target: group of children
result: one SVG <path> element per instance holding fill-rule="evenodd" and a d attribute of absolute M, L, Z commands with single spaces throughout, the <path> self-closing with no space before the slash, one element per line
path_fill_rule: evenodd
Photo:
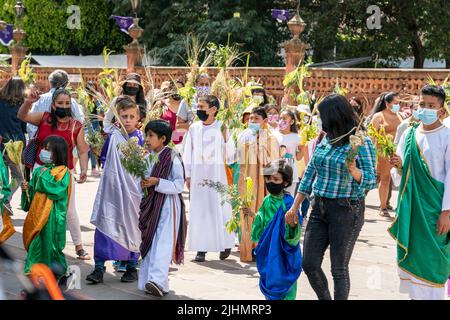
<path fill-rule="evenodd" d="M 235 245 L 235 235 L 226 231 L 225 224 L 231 217 L 231 203 L 224 201 L 220 194 L 202 183 L 209 180 L 226 185 L 230 183 L 226 165 L 238 162 L 238 186 L 241 194 L 245 192 L 247 177 L 253 178 L 253 191 L 251 205 L 241 211 L 240 252 L 242 261 L 255 261 L 260 275 L 260 289 L 267 299 L 295 299 L 297 290 L 296 282 L 302 270 L 300 240 L 302 229 L 302 215 L 291 210 L 301 174 L 297 162 L 309 154 L 307 146 L 302 146 L 297 131 L 298 117 L 288 108 L 277 114 L 270 107 L 254 106 L 248 118 L 248 128 L 238 136 L 236 145 L 225 125 L 216 119 L 220 106 L 219 100 L 215 96 L 206 95 L 198 99 L 196 115 L 200 120 L 190 126 L 184 138 L 184 151 L 182 156 L 169 145 L 172 138 L 172 129 L 169 123 L 163 120 L 150 121 L 144 129 L 145 137 L 138 128 L 139 110 L 135 102 L 125 95 L 116 99 L 115 108 L 127 135 L 113 124 L 103 128 L 108 134 L 104 169 L 94 205 L 91 222 L 96 227 L 94 246 L 95 269 L 85 279 L 93 285 L 102 282 L 107 260 L 120 261 L 126 264 L 126 270 L 121 279 L 122 283 L 138 281 L 138 288 L 159 298 L 169 292 L 168 277 L 170 263 L 183 263 L 186 237 L 188 250 L 197 252 L 195 261 L 204 262 L 207 252 L 220 252 L 220 259 L 226 259 Z M 444 110 L 445 93 L 434 87 L 427 87 L 422 91 L 419 117 L 423 125 L 406 130 L 398 147 L 398 155 L 390 160 L 403 173 L 397 218 L 389 231 L 397 241 L 402 290 L 410 292 L 412 298 L 439 298 L 450 273 L 449 251 L 450 173 L 450 129 L 443 126 L 441 120 Z M 67 168 L 67 145 L 63 139 L 51 136 L 45 143 L 39 159 L 45 164 L 34 173 L 30 183 L 23 183 L 22 207 L 29 212 L 24 227 L 24 243 L 28 253 L 25 272 L 36 262 L 51 264 L 57 261 L 67 272 L 67 264 L 62 252 L 65 245 L 65 214 L 68 204 L 72 177 Z M 145 178 L 140 181 L 127 172 L 121 163 L 118 145 L 135 136 L 141 146 L 145 146 L 152 159 Z M 190 191 L 189 224 L 187 229 L 186 210 L 182 195 L 185 183 Z M 7 184 L 2 175 L 2 194 Z M 138 258 L 142 259 L 138 271 Z M 418 193 L 427 191 L 423 197 Z M 0 161 L 0 170 L 5 165 Z"/>

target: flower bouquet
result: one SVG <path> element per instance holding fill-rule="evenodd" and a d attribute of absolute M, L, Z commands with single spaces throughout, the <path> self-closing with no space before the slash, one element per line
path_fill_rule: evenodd
<path fill-rule="evenodd" d="M 384 126 L 381 125 L 378 131 L 371 123 L 368 127 L 368 135 L 376 139 L 376 144 L 377 154 L 382 157 L 387 158 L 395 153 L 396 149 L 396 145 L 393 142 L 394 138 L 391 134 L 386 134 Z"/>
<path fill-rule="evenodd" d="M 4 153 L 6 152 L 7 155 L 9 159 L 17 168 L 21 175 L 23 180 L 25 181 L 25 176 L 24 167 L 22 161 L 22 155 L 24 146 L 23 141 L 14 141 L 10 140 L 9 142 L 4 144 Z M 28 201 L 29 199 L 29 194 L 27 189 L 26 194 Z M 14 182 L 17 183 L 17 181 Z"/>
<path fill-rule="evenodd" d="M 137 137 L 131 137 L 125 142 L 118 145 L 118 148 L 121 154 L 120 157 L 120 161 L 126 171 L 134 177 L 139 179 L 145 179 L 147 171 L 150 166 L 151 160 L 147 156 L 147 150 L 139 145 Z M 146 197 L 148 194 L 146 189 L 143 190 Z"/>
<path fill-rule="evenodd" d="M 239 227 L 239 216 L 242 209 L 250 207 L 253 199 L 252 195 L 253 191 L 253 182 L 251 178 L 247 176 L 246 180 L 246 193 L 243 197 L 239 193 L 238 186 L 236 185 L 231 186 L 216 182 L 206 179 L 199 185 L 201 186 L 208 187 L 218 192 L 221 198 L 221 206 L 225 203 L 229 203 L 232 207 L 232 215 L 229 221 L 226 222 L 226 229 L 228 233 L 237 232 Z M 246 220 L 247 232 L 249 232 L 249 224 L 247 218 Z"/>

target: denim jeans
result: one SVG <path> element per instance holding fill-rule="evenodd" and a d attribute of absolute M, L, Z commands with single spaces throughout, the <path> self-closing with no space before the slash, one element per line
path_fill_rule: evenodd
<path fill-rule="evenodd" d="M 126 261 L 123 262 L 126 262 L 126 270 L 128 271 L 132 271 L 136 270 L 138 263 L 138 261 L 134 260 L 130 260 Z M 106 271 L 105 262 L 107 261 L 103 260 L 95 259 L 95 269 L 101 270 L 103 273 Z"/>
<path fill-rule="evenodd" d="M 364 199 L 357 200 L 343 199 L 331 199 L 315 197 L 313 208 L 305 231 L 304 246 L 303 269 L 313 289 L 320 300 L 332 300 L 331 295 L 329 291 L 327 279 L 321 267 L 325 251 L 330 247 L 331 271 L 334 282 L 334 300 L 347 300 L 350 289 L 349 264 L 352 253 L 357 239 L 364 223 L 364 216 L 365 204 Z"/>
<path fill-rule="evenodd" d="M 91 162 L 91 169 L 96 169 L 97 163 L 97 159 L 94 153 L 90 150 L 89 149 L 88 156 Z"/>

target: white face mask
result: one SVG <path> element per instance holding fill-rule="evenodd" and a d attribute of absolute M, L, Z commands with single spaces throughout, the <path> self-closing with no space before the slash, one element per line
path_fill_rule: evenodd
<path fill-rule="evenodd" d="M 262 103 L 263 105 L 264 99 L 264 97 L 262 96 L 253 96 L 253 100 L 259 107 Z"/>

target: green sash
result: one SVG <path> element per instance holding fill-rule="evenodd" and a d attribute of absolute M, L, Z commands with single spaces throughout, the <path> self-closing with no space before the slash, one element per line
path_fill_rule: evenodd
<path fill-rule="evenodd" d="M 438 235 L 436 231 L 437 221 L 442 211 L 442 203 L 444 191 L 444 184 L 436 180 L 432 177 L 427 164 L 417 144 L 415 136 L 416 127 L 413 127 L 406 138 L 402 178 L 398 200 L 397 217 L 388 231 L 397 242 L 397 262 L 400 269 L 425 282 L 435 287 L 443 287 L 449 278 L 450 272 L 450 233 L 443 235 Z"/>

